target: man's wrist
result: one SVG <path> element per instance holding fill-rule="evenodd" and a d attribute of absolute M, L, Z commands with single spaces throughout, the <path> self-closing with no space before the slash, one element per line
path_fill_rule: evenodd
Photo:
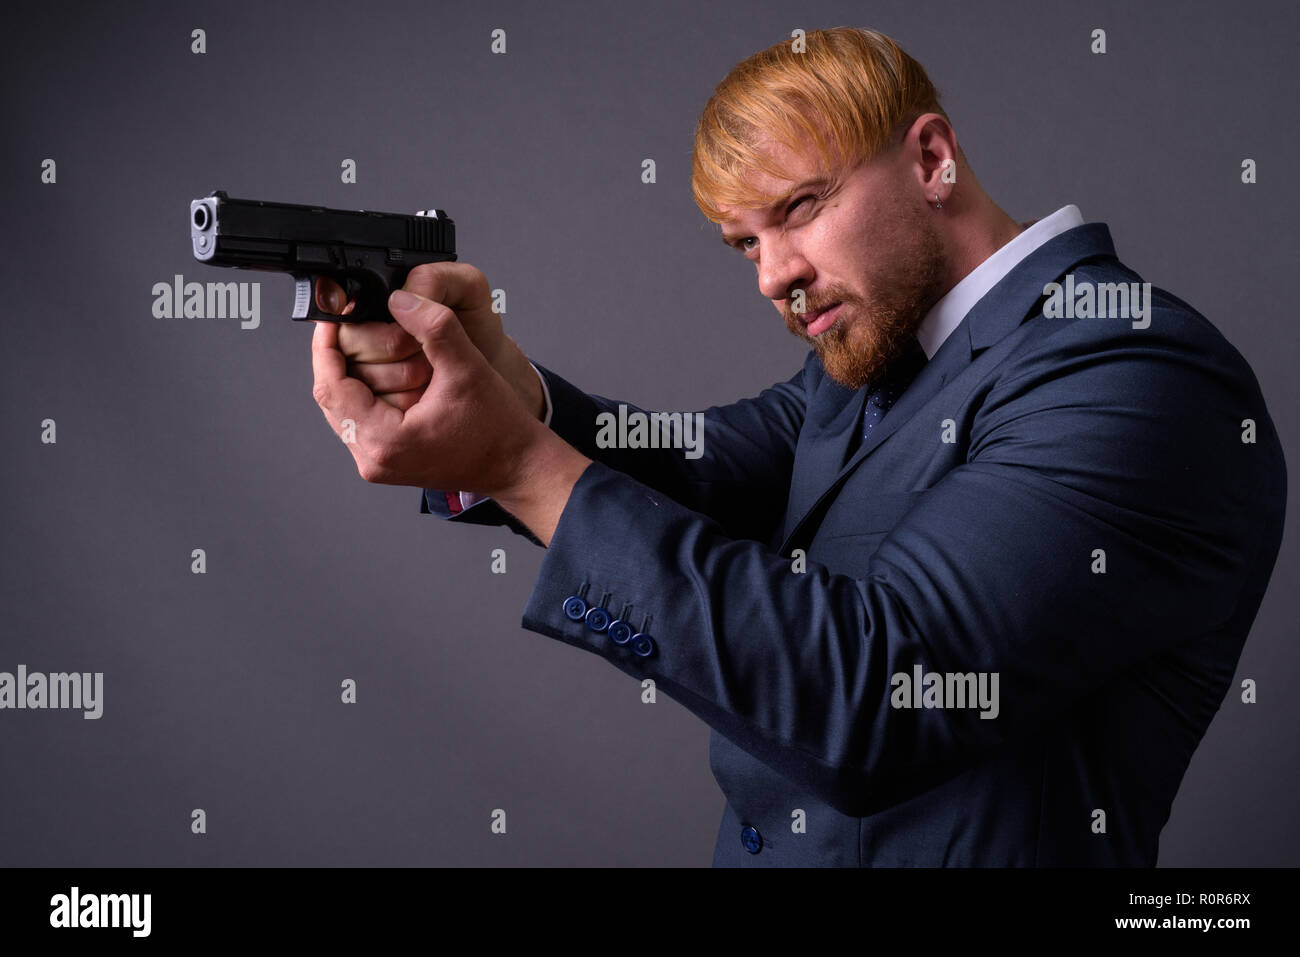
<path fill-rule="evenodd" d="M 545 545 L 549 545 L 573 487 L 592 461 L 547 429 L 526 446 L 508 486 L 491 494 L 497 504 L 522 522 Z"/>
<path fill-rule="evenodd" d="M 546 421 L 549 413 L 549 404 L 541 374 L 511 339 L 510 343 L 512 356 L 510 375 L 506 376 L 516 394 L 532 417 L 540 421 Z"/>

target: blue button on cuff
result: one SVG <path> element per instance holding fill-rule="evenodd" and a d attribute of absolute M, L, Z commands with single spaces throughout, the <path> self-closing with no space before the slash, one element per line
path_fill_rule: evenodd
<path fill-rule="evenodd" d="M 611 617 L 605 609 L 600 607 L 593 607 L 586 612 L 585 621 L 588 628 L 595 632 L 603 632 L 609 626 Z"/>
<path fill-rule="evenodd" d="M 620 646 L 628 644 L 632 640 L 634 633 L 632 626 L 623 620 L 619 619 L 612 622 L 608 628 L 608 634 L 612 642 Z"/>
<path fill-rule="evenodd" d="M 655 643 L 651 636 L 643 633 L 632 636 L 631 646 L 634 653 L 639 656 L 644 658 L 649 657 L 655 653 L 656 647 Z"/>
<path fill-rule="evenodd" d="M 587 606 L 585 602 L 582 598 L 575 595 L 566 599 L 563 604 L 563 611 L 566 617 L 574 621 L 582 621 L 587 612 Z"/>
<path fill-rule="evenodd" d="M 751 826 L 747 826 L 742 829 L 741 836 L 741 842 L 746 851 L 752 854 L 758 854 L 762 847 L 762 840 L 761 835 L 755 827 Z"/>

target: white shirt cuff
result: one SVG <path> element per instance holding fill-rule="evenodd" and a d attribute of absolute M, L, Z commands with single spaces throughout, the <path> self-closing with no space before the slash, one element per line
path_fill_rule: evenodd
<path fill-rule="evenodd" d="M 545 414 L 542 421 L 545 426 L 549 427 L 552 416 L 552 404 L 548 386 L 544 377 L 537 367 L 530 362 L 530 365 L 537 374 L 542 388 L 545 404 Z"/>

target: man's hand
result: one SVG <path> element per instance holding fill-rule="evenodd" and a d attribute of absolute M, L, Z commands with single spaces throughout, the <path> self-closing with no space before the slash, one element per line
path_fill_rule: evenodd
<path fill-rule="evenodd" d="M 453 309 L 470 339 L 497 373 L 508 382 L 524 407 L 539 420 L 545 415 L 545 402 L 538 377 L 517 345 L 503 331 L 500 318 L 491 308 L 491 291 L 484 273 L 467 263 L 447 262 L 420 265 L 410 271 L 403 289 Z M 404 412 L 419 400 L 430 378 L 430 366 L 419 343 L 398 324 L 377 323 L 339 323 L 338 347 L 348 361 L 348 374 L 366 384 L 376 396 Z M 317 305 L 324 312 L 343 315 L 350 313 L 355 304 L 346 301 L 343 289 L 331 280 L 323 278 L 317 282 Z"/>
<path fill-rule="evenodd" d="M 338 344 L 345 324 L 318 321 L 313 339 L 314 396 L 335 432 L 343 438 L 365 481 L 425 488 L 466 490 L 490 496 L 529 527 L 543 543 L 549 543 L 573 485 L 591 462 L 544 426 L 520 401 L 517 394 L 470 339 L 461 317 L 445 305 L 401 290 L 390 297 L 389 308 L 401 329 L 416 343 L 431 373 L 417 400 L 404 409 L 380 399 L 365 381 L 348 376 L 348 363 Z"/>

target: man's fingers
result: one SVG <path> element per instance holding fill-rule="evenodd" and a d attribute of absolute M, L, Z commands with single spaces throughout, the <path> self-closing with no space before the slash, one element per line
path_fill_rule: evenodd
<path fill-rule="evenodd" d="M 422 352 L 420 344 L 397 323 L 377 322 L 362 323 L 342 323 L 339 332 L 339 348 L 352 362 L 367 363 L 390 363 L 406 359 Z"/>
<path fill-rule="evenodd" d="M 406 391 L 383 393 L 376 393 L 376 398 L 404 412 L 408 410 L 418 403 L 423 393 L 423 389 Z"/>
<path fill-rule="evenodd" d="M 421 389 L 429 383 L 431 376 L 430 363 L 421 351 L 415 355 L 399 362 L 383 363 L 365 363 L 349 362 L 347 369 L 349 375 L 362 381 L 377 395 L 387 393 Z"/>
<path fill-rule="evenodd" d="M 333 322 L 317 320 L 312 342 L 313 395 L 335 432 L 340 433 L 344 419 L 350 419 L 360 428 L 363 424 L 380 427 L 384 411 L 378 408 L 375 396 L 365 384 L 347 376 L 346 359 L 338 347 L 339 326 Z M 401 413 L 385 404 L 388 411 L 395 413 L 400 423 Z"/>
<path fill-rule="evenodd" d="M 469 377 L 491 371 L 482 355 L 473 345 L 455 313 L 446 306 L 417 296 L 405 291 L 397 291 L 389 298 L 389 310 L 399 324 L 420 343 L 441 385 L 446 388 L 455 388 L 458 383 Z"/>
<path fill-rule="evenodd" d="M 414 337 L 419 340 L 433 370 L 431 382 L 417 403 L 402 414 L 403 426 L 418 433 L 424 430 L 436 430 L 438 421 L 447 416 L 446 401 L 477 400 L 488 394 L 480 390 L 493 388 L 492 379 L 508 394 L 509 389 L 470 340 L 457 315 L 444 306 L 398 290 L 390 297 L 389 308 L 395 319 Z M 414 301 L 414 308 L 406 308 L 412 303 L 403 301 L 404 296 Z"/>
<path fill-rule="evenodd" d="M 339 351 L 339 324 L 330 321 L 314 320 L 315 328 L 312 341 L 312 365 L 315 382 L 319 382 L 325 379 L 338 379 L 346 376 L 346 360 L 343 353 Z"/>

